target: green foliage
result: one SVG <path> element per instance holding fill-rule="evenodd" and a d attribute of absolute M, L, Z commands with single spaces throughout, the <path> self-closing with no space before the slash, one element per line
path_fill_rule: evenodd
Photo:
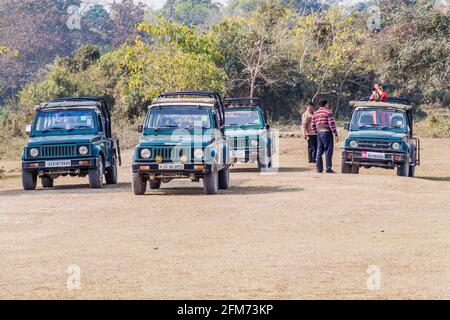
<path fill-rule="evenodd" d="M 30 111 L 35 104 L 53 99 L 57 97 L 76 96 L 106 95 L 112 101 L 116 102 L 116 112 L 126 115 L 129 120 L 140 115 L 157 95 L 163 91 L 189 89 L 213 89 L 224 93 L 226 74 L 214 64 L 218 56 L 209 40 L 206 36 L 197 36 L 194 29 L 184 25 L 174 24 L 160 18 L 156 25 L 141 23 L 137 29 L 143 33 L 143 37 L 137 37 L 133 44 L 123 46 L 100 57 L 99 48 L 92 46 L 84 46 L 79 49 L 74 56 L 56 60 L 54 64 L 48 70 L 44 81 L 27 85 L 19 94 L 21 106 L 26 110 Z"/>
<path fill-rule="evenodd" d="M 207 28 L 210 25 L 217 19 L 221 9 L 219 3 L 214 3 L 210 0 L 169 0 L 162 10 L 162 15 L 168 19 L 185 25 L 203 27 Z"/>
<path fill-rule="evenodd" d="M 450 100 L 450 27 L 450 11 L 440 13 L 429 1 L 419 0 L 413 5 L 403 5 L 395 12 L 395 23 L 391 22 L 391 26 L 374 39 L 377 44 L 381 41 L 383 45 L 379 47 L 379 56 L 380 74 L 398 93 L 411 96 L 417 100 L 421 100 L 426 103 L 435 103 L 448 104 Z"/>

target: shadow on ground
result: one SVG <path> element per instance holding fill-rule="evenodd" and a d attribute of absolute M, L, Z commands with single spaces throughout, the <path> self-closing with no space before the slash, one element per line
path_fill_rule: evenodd
<path fill-rule="evenodd" d="M 419 179 L 432 181 L 445 182 L 450 182 L 450 177 L 434 177 L 418 176 L 415 178 Z"/>
<path fill-rule="evenodd" d="M 35 195 L 45 195 L 49 194 L 53 195 L 64 194 L 85 194 L 100 193 L 98 194 L 107 193 L 112 193 L 131 192 L 131 183 L 119 183 L 116 185 L 107 185 L 100 189 L 91 189 L 88 184 L 78 184 L 62 185 L 47 189 L 43 189 L 42 187 L 38 187 L 36 190 L 30 191 L 25 191 L 22 189 L 12 189 L 8 190 L 0 191 L 0 197 L 5 196 L 12 196 Z"/>
<path fill-rule="evenodd" d="M 300 192 L 304 191 L 304 188 L 285 187 L 275 186 L 232 186 L 227 190 L 220 190 L 218 195 L 255 195 L 262 194 L 285 193 Z M 175 195 L 203 195 L 203 189 L 196 187 L 188 188 L 190 187 L 181 187 L 177 188 L 162 188 L 158 190 L 151 191 L 146 193 L 147 196 L 158 195 L 166 196 Z"/>
<path fill-rule="evenodd" d="M 275 170 L 276 169 L 272 169 L 268 171 L 271 172 L 288 173 L 291 172 L 306 172 L 312 170 L 307 168 L 301 167 L 282 167 Z M 259 169 L 257 168 L 232 168 L 231 171 L 233 173 L 249 173 L 253 172 L 256 173 L 260 173 Z"/>

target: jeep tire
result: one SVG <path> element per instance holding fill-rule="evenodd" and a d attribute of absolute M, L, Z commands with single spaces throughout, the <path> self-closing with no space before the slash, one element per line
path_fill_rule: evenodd
<path fill-rule="evenodd" d="M 203 185 L 204 193 L 208 195 L 215 194 L 218 192 L 219 186 L 219 175 L 216 166 L 213 166 L 210 172 L 203 175 Z"/>
<path fill-rule="evenodd" d="M 144 176 L 138 173 L 133 173 L 132 176 L 132 188 L 135 195 L 144 195 L 146 191 L 147 185 L 147 178 Z"/>
<path fill-rule="evenodd" d="M 118 183 L 117 161 L 116 156 L 113 156 L 113 158 L 112 163 L 110 168 L 106 170 L 105 176 L 105 180 L 106 184 L 110 185 L 112 184 L 114 185 Z"/>
<path fill-rule="evenodd" d="M 218 187 L 219 189 L 223 189 L 225 190 L 229 188 L 229 184 L 230 174 L 229 169 L 227 166 L 220 171 L 219 172 L 218 183 Z"/>
<path fill-rule="evenodd" d="M 100 155 L 98 159 L 98 164 L 97 168 L 93 169 L 89 169 L 89 174 L 88 172 L 89 178 L 89 184 L 90 188 L 97 189 L 101 189 L 103 186 L 103 180 L 104 170 L 103 159 Z"/>
<path fill-rule="evenodd" d="M 34 190 L 36 189 L 37 179 L 37 174 L 32 172 L 24 171 L 22 173 L 22 182 L 24 190 Z"/>
<path fill-rule="evenodd" d="M 159 180 L 150 180 L 149 185 L 150 183 L 150 189 L 155 190 L 156 190 L 160 189 L 161 185 L 161 181 Z"/>
<path fill-rule="evenodd" d="M 408 176 L 412 178 L 413 177 L 415 176 L 415 170 L 416 166 L 414 165 L 410 165 L 409 168 L 409 172 Z"/>
<path fill-rule="evenodd" d="M 41 177 L 41 181 L 43 189 L 44 188 L 52 188 L 54 185 L 54 180 L 48 176 L 46 175 L 45 175 Z"/>
<path fill-rule="evenodd" d="M 354 165 L 352 166 L 351 167 L 351 174 L 359 174 L 359 169 L 360 169 L 358 165 Z"/>
<path fill-rule="evenodd" d="M 409 172 L 410 166 L 409 159 L 407 156 L 405 160 L 397 169 L 397 175 L 400 176 L 405 177 L 409 177 Z"/>
<path fill-rule="evenodd" d="M 352 172 L 352 166 L 346 163 L 345 159 L 343 158 L 342 157 L 341 164 L 341 173 L 344 174 L 351 174 Z"/>

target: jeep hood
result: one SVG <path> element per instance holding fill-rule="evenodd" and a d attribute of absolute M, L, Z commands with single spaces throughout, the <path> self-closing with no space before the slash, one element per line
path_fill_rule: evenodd
<path fill-rule="evenodd" d="M 178 134 L 174 135 L 170 134 L 154 135 L 143 135 L 140 140 L 140 145 L 168 145 L 179 144 L 184 145 L 191 144 L 195 141 L 196 142 L 200 142 L 203 144 L 207 144 L 211 143 L 214 139 L 214 134 L 208 133 L 209 134 L 197 135 L 197 136 L 185 134 Z"/>
<path fill-rule="evenodd" d="M 28 140 L 28 145 L 54 144 L 67 143 L 89 143 L 97 139 L 99 135 L 88 134 L 86 135 L 71 135 L 51 136 L 33 137 Z"/>
<path fill-rule="evenodd" d="M 363 130 L 359 131 L 350 131 L 348 135 L 348 138 L 357 139 L 380 139 L 395 140 L 399 140 L 403 139 L 406 135 L 405 133 L 401 133 L 388 131 L 378 130 Z"/>

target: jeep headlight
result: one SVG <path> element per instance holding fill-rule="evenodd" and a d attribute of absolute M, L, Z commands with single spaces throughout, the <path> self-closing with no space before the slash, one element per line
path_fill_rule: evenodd
<path fill-rule="evenodd" d="M 79 150 L 79 154 L 82 155 L 87 155 L 89 151 L 88 147 L 86 146 L 80 146 L 78 152 Z"/>
<path fill-rule="evenodd" d="M 202 149 L 196 149 L 194 152 L 194 157 L 197 159 L 202 159 L 204 155 L 204 153 Z"/>
<path fill-rule="evenodd" d="M 145 149 L 141 149 L 140 154 L 141 158 L 145 159 L 149 159 L 151 157 L 151 153 L 150 149 L 144 148 Z"/>
<path fill-rule="evenodd" d="M 253 147 L 257 147 L 258 145 L 258 140 L 254 139 L 253 138 L 250 142 L 250 145 Z"/>
<path fill-rule="evenodd" d="M 395 150 L 399 150 L 401 145 L 400 144 L 399 142 L 396 142 L 392 143 L 392 149 Z"/>
<path fill-rule="evenodd" d="M 31 149 L 30 149 L 29 153 L 31 157 L 35 158 L 36 157 L 39 155 L 39 150 L 37 148 L 33 148 Z"/>
<path fill-rule="evenodd" d="M 357 148 L 358 146 L 358 142 L 355 140 L 351 140 L 349 144 L 350 147 L 353 148 Z"/>

